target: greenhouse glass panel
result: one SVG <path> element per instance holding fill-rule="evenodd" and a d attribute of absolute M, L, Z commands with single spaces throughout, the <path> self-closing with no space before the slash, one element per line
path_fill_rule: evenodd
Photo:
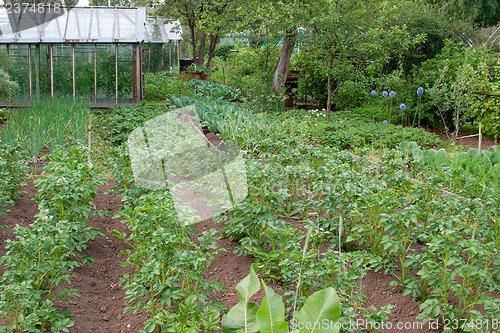
<path fill-rule="evenodd" d="M 169 71 L 177 66 L 178 57 L 174 50 L 178 50 L 179 34 L 178 23 L 165 23 L 162 18 L 146 17 L 146 8 L 75 7 L 46 22 L 19 29 L 15 24 L 11 26 L 5 7 L 0 7 L 0 48 L 8 52 L 11 65 L 8 69 L 11 78 L 19 83 L 20 93 L 14 101 L 20 103 L 48 97 L 64 97 L 83 98 L 97 104 L 139 103 L 142 96 L 144 71 Z M 22 13 L 18 19 L 25 21 L 36 20 L 32 16 Z M 174 39 L 169 39 L 167 29 Z"/>
<path fill-rule="evenodd" d="M 75 85 L 76 93 L 75 91 L 76 96 L 88 98 L 90 102 L 94 103 L 95 101 L 93 97 L 94 95 L 94 65 L 95 63 L 94 46 L 82 45 L 75 45 L 75 76 L 76 80 Z"/>

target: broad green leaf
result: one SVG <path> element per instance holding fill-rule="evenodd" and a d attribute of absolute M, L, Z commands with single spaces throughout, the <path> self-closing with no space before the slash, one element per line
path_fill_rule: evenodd
<path fill-rule="evenodd" d="M 259 308 L 258 304 L 252 303 L 248 303 L 240 302 L 233 306 L 227 314 L 223 316 L 222 321 L 222 333 L 254 333 L 259 331 L 258 325 L 256 321 L 256 313 Z"/>
<path fill-rule="evenodd" d="M 241 302 L 247 303 L 252 296 L 259 291 L 260 287 L 260 283 L 257 275 L 254 269 L 251 265 L 249 276 L 248 274 L 244 279 L 240 281 L 236 287 L 236 291 L 238 295 Z"/>
<path fill-rule="evenodd" d="M 269 287 L 264 284 L 266 295 L 262 301 L 262 305 L 256 314 L 257 318 L 256 318 L 260 329 L 260 333 L 288 333 L 288 325 L 285 320 L 284 313 L 284 304 L 280 296 L 277 294 Z"/>
<path fill-rule="evenodd" d="M 297 312 L 294 319 L 291 324 L 294 329 L 293 333 L 335 333 L 339 331 L 339 328 L 336 324 L 340 317 L 340 311 L 341 307 L 339 298 L 333 288 L 329 287 L 321 290 L 315 293 L 307 298 L 304 305 L 301 310 Z"/>
<path fill-rule="evenodd" d="M 222 328 L 223 333 L 238 333 L 236 332 L 252 333 L 258 331 L 258 325 L 256 321 L 256 313 L 259 307 L 257 304 L 249 302 L 250 298 L 260 290 L 260 282 L 252 266 L 251 265 L 250 274 L 240 281 L 236 287 L 236 291 L 240 300 L 223 318 L 222 322 L 223 330 Z"/>

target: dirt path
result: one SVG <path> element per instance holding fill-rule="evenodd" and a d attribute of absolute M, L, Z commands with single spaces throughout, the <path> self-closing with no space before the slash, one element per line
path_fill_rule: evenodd
<path fill-rule="evenodd" d="M 106 237 L 97 237 L 83 253 L 93 258 L 93 266 L 84 266 L 75 270 L 72 275 L 72 288 L 76 288 L 80 293 L 80 297 L 74 299 L 68 307 L 73 313 L 75 325 L 70 332 L 92 332 L 96 333 L 123 332 L 136 332 L 142 328 L 145 319 L 143 315 L 130 313 L 124 314 L 123 310 L 127 305 L 124 292 L 119 281 L 122 275 L 132 270 L 119 264 L 126 258 L 119 255 L 120 251 L 127 248 L 126 244 L 121 240 L 110 234 L 111 230 L 116 229 L 120 231 L 126 231 L 126 227 L 117 219 L 106 217 L 94 216 L 89 221 L 89 225 L 100 230 Z M 99 192 L 94 201 L 97 209 L 106 211 L 113 215 L 118 211 L 121 201 L 119 197 L 109 195 L 104 193 L 113 187 L 113 182 L 100 187 Z"/>

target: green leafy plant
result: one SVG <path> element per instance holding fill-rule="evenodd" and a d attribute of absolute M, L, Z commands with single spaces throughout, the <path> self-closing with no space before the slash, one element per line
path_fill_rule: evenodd
<path fill-rule="evenodd" d="M 133 273 L 124 275 L 122 280 L 130 305 L 125 311 L 144 311 L 151 316 L 144 324 L 144 332 L 159 332 L 169 330 L 215 332 L 218 328 L 217 322 L 222 308 L 220 302 L 209 301 L 209 295 L 223 289 L 217 282 L 203 279 L 204 274 L 219 252 L 217 248 L 215 230 L 205 232 L 197 238 L 197 242 L 192 241 L 190 237 L 195 237 L 192 226 L 181 226 L 176 218 L 172 199 L 168 192 L 157 191 L 145 194 L 138 202 L 136 206 L 124 206 L 119 215 L 124 217 L 124 223 L 130 228 L 130 235 L 114 231 L 114 234 L 126 241 L 134 249 L 123 251 L 127 256 L 124 265 L 133 267 Z"/>
<path fill-rule="evenodd" d="M 25 175 L 28 170 L 27 161 L 27 156 L 20 146 L 16 144 L 11 144 L 3 143 L 0 139 L 0 214 L 8 212 L 8 207 L 14 204 L 21 193 L 21 189 L 24 182 Z"/>
<path fill-rule="evenodd" d="M 155 101 L 164 102 L 168 95 L 175 94 L 191 95 L 189 84 L 186 81 L 182 80 L 178 77 L 167 73 L 145 73 L 144 77 L 145 83 L 145 95 L 147 101 Z"/>
<path fill-rule="evenodd" d="M 236 291 L 239 297 L 239 301 L 222 319 L 222 333 L 241 332 L 258 332 L 262 333 L 273 332 L 290 332 L 289 325 L 286 320 L 284 304 L 281 297 L 263 282 L 264 289 L 266 294 L 260 306 L 250 301 L 252 296 L 260 290 L 261 284 L 257 275 L 253 267 L 251 267 L 250 274 L 237 284 Z M 333 288 L 326 288 L 315 293 L 307 298 L 302 308 L 294 314 L 290 322 L 290 327 L 293 333 L 312 332 L 338 332 L 340 328 L 336 325 L 340 317 L 340 301 L 336 293 Z"/>
<path fill-rule="evenodd" d="M 0 135 L 3 141 L 7 143 L 12 143 L 16 142 L 28 152 L 31 158 L 36 158 L 41 150 L 45 148 L 49 149 L 53 151 L 59 146 L 70 145 L 80 142 L 86 142 L 88 127 L 88 121 L 90 113 L 89 106 L 80 101 L 60 99 L 56 100 L 46 100 L 38 102 L 12 115 L 8 120 Z"/>
<path fill-rule="evenodd" d="M 68 300 L 72 296 L 78 296 L 78 291 L 72 288 L 59 288 L 62 282 L 70 283 L 71 279 L 69 272 L 82 265 L 91 263 L 91 258 L 81 255 L 81 251 L 87 247 L 87 243 L 101 233 L 97 230 L 86 225 L 86 220 L 94 211 L 93 200 L 100 182 L 96 177 L 95 169 L 86 164 L 87 152 L 85 148 L 74 147 L 69 151 L 61 151 L 53 155 L 51 161 L 45 169 L 45 174 L 37 181 L 38 191 L 36 199 L 40 208 L 35 220 L 29 227 L 15 226 L 15 240 L 7 240 L 7 254 L 0 259 L 5 268 L 0 285 L 0 316 L 5 320 L 0 328 L 1 332 L 66 332 L 74 323 L 68 310 L 56 307 L 56 301 Z"/>

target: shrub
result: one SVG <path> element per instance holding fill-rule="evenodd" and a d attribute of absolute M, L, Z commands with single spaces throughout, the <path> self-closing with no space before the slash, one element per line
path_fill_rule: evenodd
<path fill-rule="evenodd" d="M 186 81 L 181 80 L 177 77 L 164 72 L 159 73 L 145 73 L 145 93 L 147 101 L 159 101 L 164 102 L 167 96 L 171 94 L 190 94 L 190 90 L 189 86 Z"/>

